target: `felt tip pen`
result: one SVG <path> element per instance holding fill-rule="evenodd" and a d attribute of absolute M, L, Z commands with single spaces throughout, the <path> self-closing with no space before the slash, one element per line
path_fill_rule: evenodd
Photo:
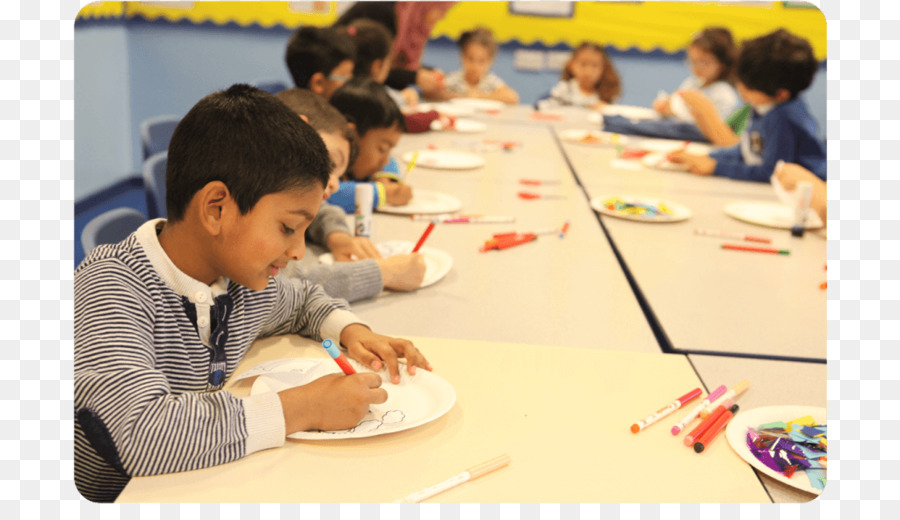
<path fill-rule="evenodd" d="M 678 423 L 672 427 L 671 431 L 673 435 L 678 435 L 685 427 L 696 419 L 706 405 L 713 402 L 727 391 L 727 387 L 725 385 L 721 385 L 708 395 Z"/>
<path fill-rule="evenodd" d="M 432 220 L 427 227 L 415 246 L 412 250 L 413 253 L 418 252 L 419 250 L 425 242 L 428 237 L 435 226 L 436 221 Z"/>
<path fill-rule="evenodd" d="M 637 433 L 672 413 L 686 403 L 699 396 L 702 392 L 699 387 L 694 389 L 661 408 L 654 413 L 631 425 L 631 433 Z"/>
<path fill-rule="evenodd" d="M 747 235 L 737 232 L 728 232 L 712 229 L 696 228 L 694 231 L 695 235 L 734 239 L 753 242 L 766 243 L 771 243 L 771 239 L 769 238 Z"/>
<path fill-rule="evenodd" d="M 351 375 L 356 373 L 343 354 L 330 338 L 322 341 L 322 346 L 330 356 L 331 358 L 335 360 L 338 365 L 346 375 Z"/>
<path fill-rule="evenodd" d="M 406 503 L 417 503 L 422 501 L 474 479 L 486 474 L 504 467 L 510 463 L 510 457 L 507 455 L 503 455 L 475 466 L 459 474 L 433 486 L 421 490 L 411 494 L 404 498 L 395 502 Z"/>
<path fill-rule="evenodd" d="M 729 399 L 733 399 L 748 389 L 750 383 L 749 380 L 743 380 L 725 393 L 715 401 L 707 405 L 705 409 L 700 412 L 700 416 L 703 418 L 707 417 L 714 408 Z"/>
<path fill-rule="evenodd" d="M 736 404 L 730 407 L 721 415 L 717 419 L 709 428 L 709 429 L 696 439 L 693 448 L 696 453 L 702 453 L 705 449 L 726 426 L 731 419 L 737 412 L 740 406 Z"/>
<path fill-rule="evenodd" d="M 756 247 L 746 246 L 734 244 L 722 244 L 722 249 L 735 250 L 776 254 L 783 255 L 789 255 L 791 250 L 770 248 Z"/>
<path fill-rule="evenodd" d="M 570 220 L 567 219 L 562 227 L 560 231 L 559 236 L 560 239 L 564 238 L 567 232 L 570 225 Z"/>
<path fill-rule="evenodd" d="M 709 429 L 711 425 L 715 422 L 717 418 L 723 414 L 726 410 L 732 406 L 733 402 L 729 399 L 722 404 L 716 407 L 713 412 L 706 417 L 700 424 L 685 437 L 684 442 L 685 446 L 692 447 L 696 439 Z"/>
<path fill-rule="evenodd" d="M 459 217 L 446 218 L 441 222 L 445 223 L 511 223 L 515 222 L 515 217 L 509 216 L 463 216 Z"/>

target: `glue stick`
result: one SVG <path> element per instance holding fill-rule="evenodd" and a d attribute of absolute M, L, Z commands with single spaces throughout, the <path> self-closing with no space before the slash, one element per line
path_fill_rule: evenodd
<path fill-rule="evenodd" d="M 805 230 L 807 217 L 810 209 L 813 187 L 812 183 L 805 181 L 797 182 L 796 189 L 796 204 L 794 214 L 794 223 L 791 229 L 792 236 L 802 237 Z"/>
<path fill-rule="evenodd" d="M 355 191 L 355 201 L 356 205 L 355 218 L 355 236 L 371 237 L 372 212 L 374 201 L 374 186 L 370 183 L 361 182 L 356 184 Z"/>

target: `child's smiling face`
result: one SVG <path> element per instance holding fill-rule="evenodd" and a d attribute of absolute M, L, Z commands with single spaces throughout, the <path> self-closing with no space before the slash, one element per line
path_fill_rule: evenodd
<path fill-rule="evenodd" d="M 569 66 L 569 70 L 578 83 L 580 88 L 586 92 L 593 91 L 602 76 L 604 64 L 603 55 L 599 52 L 592 49 L 586 48 L 580 50 L 573 56 Z"/>
<path fill-rule="evenodd" d="M 219 273 L 239 284 L 254 290 L 264 290 L 269 282 L 269 277 L 274 276 L 291 260 L 299 260 L 305 253 L 305 231 L 318 211 L 323 199 L 323 187 L 317 183 L 307 188 L 286 190 L 263 196 L 247 214 L 241 216 L 233 200 L 227 203 L 224 210 L 221 235 L 216 240 Z"/>
<path fill-rule="evenodd" d="M 390 127 L 372 128 L 358 139 L 359 153 L 350 169 L 350 173 L 354 179 L 361 180 L 367 179 L 379 171 L 388 164 L 391 150 L 396 146 L 403 133 L 397 124 Z"/>

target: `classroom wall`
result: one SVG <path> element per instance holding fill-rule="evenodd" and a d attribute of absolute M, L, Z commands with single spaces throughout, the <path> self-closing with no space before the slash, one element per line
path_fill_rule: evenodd
<path fill-rule="evenodd" d="M 290 84 L 290 78 L 283 61 L 283 53 L 291 31 L 280 26 L 272 27 L 201 24 L 134 19 L 114 22 L 85 22 L 75 26 L 75 201 L 136 174 L 142 165 L 138 125 L 145 118 L 165 114 L 183 115 L 201 96 L 236 83 L 275 78 Z M 683 53 L 624 51 L 610 50 L 624 83 L 623 104 L 648 106 L 660 89 L 673 90 L 687 75 Z M 533 103 L 558 81 L 558 73 L 551 71 L 518 71 L 513 66 L 514 51 L 519 48 L 546 49 L 542 44 L 524 45 L 515 42 L 502 45 L 493 70 L 519 90 L 523 103 Z M 443 38 L 430 41 L 423 56 L 424 63 L 449 71 L 459 68 L 458 50 L 451 40 Z M 824 137 L 825 130 L 825 73 L 823 68 L 805 97 Z"/>

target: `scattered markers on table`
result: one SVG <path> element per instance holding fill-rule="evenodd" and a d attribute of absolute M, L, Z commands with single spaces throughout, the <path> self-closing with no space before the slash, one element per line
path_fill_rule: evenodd
<path fill-rule="evenodd" d="M 827 426 L 816 422 L 810 415 L 789 421 L 763 424 L 756 428 L 749 427 L 746 438 L 747 446 L 757 459 L 767 467 L 789 478 L 798 470 L 804 470 L 813 488 L 823 490 L 826 483 L 827 451 Z"/>
<path fill-rule="evenodd" d="M 783 249 L 756 247 L 746 246 L 735 244 L 722 244 L 722 249 L 765 253 L 783 255 L 789 255 L 791 250 Z"/>
<path fill-rule="evenodd" d="M 520 184 L 533 186 L 548 185 L 557 185 L 562 182 L 558 180 L 550 180 L 528 179 L 520 179 Z"/>
<path fill-rule="evenodd" d="M 772 240 L 766 237 L 759 237 L 736 232 L 730 232 L 711 229 L 698 228 L 694 229 L 694 234 L 700 236 L 704 236 L 724 238 L 770 244 Z"/>
<path fill-rule="evenodd" d="M 728 423 L 738 411 L 739 406 L 734 404 L 717 417 L 707 430 L 694 440 L 693 448 L 696 454 L 702 453 L 716 437 L 720 432 L 724 430 Z"/>
<path fill-rule="evenodd" d="M 563 225 L 560 231 L 559 236 L 560 239 L 563 239 L 567 233 L 568 229 L 570 225 L 570 221 L 568 218 Z"/>
<path fill-rule="evenodd" d="M 419 151 L 415 151 L 407 167 L 404 175 L 400 182 L 408 183 L 409 178 L 412 171 L 418 158 Z"/>
<path fill-rule="evenodd" d="M 524 191 L 518 192 L 518 197 L 522 199 L 528 200 L 547 199 L 563 199 L 567 197 L 559 195 L 542 195 L 537 193 Z"/>
<path fill-rule="evenodd" d="M 432 220 L 429 224 L 420 238 L 412 250 L 412 254 L 418 252 L 434 228 L 437 220 Z"/>
<path fill-rule="evenodd" d="M 614 197 L 604 201 L 603 206 L 612 211 L 626 215 L 634 215 L 647 218 L 671 217 L 672 213 L 671 209 L 661 202 L 657 205 L 639 203 L 627 202 L 620 198 Z"/>
<path fill-rule="evenodd" d="M 502 233 L 500 234 L 496 234 L 490 239 L 484 242 L 484 245 L 478 250 L 481 252 L 486 252 L 492 250 L 501 250 L 530 242 L 536 240 L 537 236 L 535 233 L 526 233 L 522 234 L 516 233 Z"/>
<path fill-rule="evenodd" d="M 411 494 L 404 498 L 395 502 L 408 503 L 417 503 L 460 485 L 506 466 L 510 463 L 510 457 L 507 455 L 503 455 L 475 466 L 463 472 L 440 483 Z"/>
<path fill-rule="evenodd" d="M 672 413 L 688 402 L 699 396 L 703 392 L 699 387 L 692 390 L 664 406 L 652 414 L 637 422 L 631 425 L 630 430 L 633 433 L 637 433 Z"/>

